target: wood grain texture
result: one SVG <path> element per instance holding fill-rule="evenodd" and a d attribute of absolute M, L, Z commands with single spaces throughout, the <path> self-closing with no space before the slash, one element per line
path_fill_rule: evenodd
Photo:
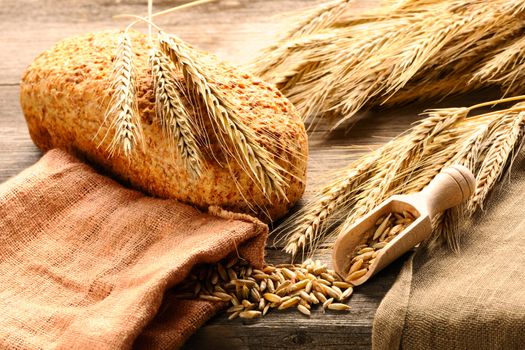
<path fill-rule="evenodd" d="M 2 37 L 0 56 L 0 183 L 40 159 L 41 154 L 30 139 L 19 104 L 19 79 L 24 69 L 38 54 L 62 38 L 96 30 L 123 27 L 126 21 L 112 21 L 111 16 L 123 13 L 145 14 L 146 0 L 22 0 L 8 2 L 4 0 L 0 14 L 0 30 Z M 274 313 L 256 322 L 228 321 L 220 314 L 195 334 L 189 342 L 186 348 L 247 349 L 299 348 L 307 346 L 312 349 L 369 348 L 372 320 L 378 304 L 393 282 L 402 262 L 398 261 L 356 291 L 351 300 L 352 311 L 346 315 L 316 312 L 309 319 L 296 312 Z M 320 2 L 313 0 L 221 0 L 214 3 L 191 9 L 159 19 L 158 23 L 167 31 L 176 33 L 192 44 L 238 64 L 244 64 L 255 58 L 258 50 L 266 46 L 285 26 L 285 13 Z M 348 131 L 338 131 L 328 135 L 325 130 L 319 130 L 310 137 L 310 154 L 307 191 L 302 202 L 307 201 L 315 187 L 330 180 L 330 170 L 339 169 L 363 152 L 377 147 L 407 129 L 412 122 L 418 119 L 418 112 L 431 105 L 422 105 L 395 110 L 363 113 L 365 118 Z M 268 247 L 266 260 L 272 263 L 288 261 L 288 257 L 276 248 Z M 157 11 L 181 3 L 182 1 L 155 1 Z M 357 11 L 378 2 L 374 0 L 357 0 L 354 6 Z M 330 261 L 330 251 L 326 249 L 319 252 L 319 259 Z M 453 100 L 449 104 L 467 103 Z"/>

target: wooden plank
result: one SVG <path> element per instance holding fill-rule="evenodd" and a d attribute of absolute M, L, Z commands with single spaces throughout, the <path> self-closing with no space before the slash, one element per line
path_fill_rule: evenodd
<path fill-rule="evenodd" d="M 5 86 L 0 86 L 0 179 L 0 183 L 17 174 L 22 170 L 35 163 L 40 158 L 41 153 L 33 143 L 30 138 L 20 107 L 18 100 L 18 86 Z"/>

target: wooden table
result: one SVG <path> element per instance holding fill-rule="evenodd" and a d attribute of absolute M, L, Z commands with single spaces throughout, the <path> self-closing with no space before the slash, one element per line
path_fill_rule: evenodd
<path fill-rule="evenodd" d="M 36 55 L 62 38 L 90 31 L 123 27 L 126 22 L 115 22 L 111 16 L 122 13 L 145 14 L 146 0 L 23 0 L 11 1 L 3 0 L 0 16 L 1 47 L 0 54 L 0 183 L 40 159 L 41 154 L 30 139 L 18 101 L 19 81 L 23 71 Z M 252 322 L 239 320 L 229 321 L 222 315 L 217 316 L 191 338 L 187 345 L 188 349 L 202 348 L 223 349 L 260 349 L 306 347 L 313 349 L 370 348 L 372 323 L 375 311 L 397 275 L 401 261 L 384 271 L 364 286 L 357 289 L 351 300 L 352 311 L 345 315 L 315 311 L 309 319 L 297 312 L 272 312 L 263 319 Z M 257 51 L 268 44 L 284 27 L 285 17 L 277 15 L 319 2 L 304 0 L 219 0 L 214 3 L 204 5 L 164 17 L 157 21 L 166 31 L 176 33 L 189 42 L 238 64 L 246 63 L 255 57 Z M 370 113 L 349 131 L 339 131 L 328 135 L 321 130 L 310 136 L 310 153 L 307 193 L 303 202 L 307 200 L 316 186 L 330 179 L 330 170 L 342 167 L 361 152 L 374 148 L 403 131 L 418 117 L 417 113 L 423 110 L 425 106 L 413 106 L 408 108 Z M 273 263 L 289 261 L 289 257 L 276 248 L 267 247 L 267 261 Z M 181 1 L 155 1 L 156 10 L 168 8 Z M 358 0 L 354 6 L 358 9 L 363 9 L 378 1 L 370 0 Z M 328 261 L 329 248 L 324 248 L 317 253 L 320 259 Z"/>

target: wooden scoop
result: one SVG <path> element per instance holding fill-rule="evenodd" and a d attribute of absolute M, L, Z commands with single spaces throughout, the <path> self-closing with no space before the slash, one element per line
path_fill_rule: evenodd
<path fill-rule="evenodd" d="M 365 232 L 372 228 L 379 218 L 390 213 L 400 213 L 406 211 L 413 215 L 416 219 L 383 248 L 379 250 L 375 259 L 365 275 L 350 282 L 354 285 L 360 285 L 400 256 L 428 237 L 432 233 L 431 221 L 436 214 L 458 205 L 472 195 L 475 187 L 475 179 L 470 170 L 463 166 L 455 165 L 445 169 L 440 173 L 420 192 L 407 195 L 394 195 L 379 205 L 370 213 L 356 222 L 354 226 L 347 231 L 340 234 L 337 239 L 334 247 L 332 257 L 334 269 L 341 277 L 346 278 L 344 267 L 355 251 L 356 246 L 365 243 Z"/>

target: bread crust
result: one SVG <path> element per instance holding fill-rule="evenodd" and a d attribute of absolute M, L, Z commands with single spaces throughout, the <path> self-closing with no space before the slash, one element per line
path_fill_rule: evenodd
<path fill-rule="evenodd" d="M 272 135 L 260 138 L 260 144 L 275 156 L 277 163 L 286 170 L 286 200 L 276 196 L 266 197 L 248 175 L 233 161 L 230 168 L 219 165 L 210 152 L 205 152 L 204 171 L 200 178 L 194 179 L 190 176 L 168 140 L 163 134 L 155 115 L 153 84 L 148 58 L 149 45 L 145 35 L 133 31 L 131 35 L 136 69 L 138 105 L 144 136 L 143 144 L 128 158 L 121 154 L 109 155 L 108 146 L 110 137 L 102 138 L 108 131 L 103 119 L 110 99 L 111 75 L 118 32 L 107 31 L 89 34 L 64 40 L 38 56 L 25 72 L 21 82 L 20 101 L 33 142 L 44 151 L 54 148 L 64 149 L 105 170 L 121 181 L 152 195 L 165 198 L 173 198 L 206 210 L 211 205 L 237 212 L 249 213 L 265 220 L 280 218 L 301 198 L 305 188 L 308 150 L 305 128 L 293 105 L 273 86 L 220 60 L 215 56 L 196 50 L 195 52 L 213 78 L 209 83 L 218 85 L 227 91 L 237 103 L 242 120 L 259 135 Z M 218 153 L 219 147 L 215 142 L 209 147 Z M 180 74 L 177 79 L 184 80 Z"/>

